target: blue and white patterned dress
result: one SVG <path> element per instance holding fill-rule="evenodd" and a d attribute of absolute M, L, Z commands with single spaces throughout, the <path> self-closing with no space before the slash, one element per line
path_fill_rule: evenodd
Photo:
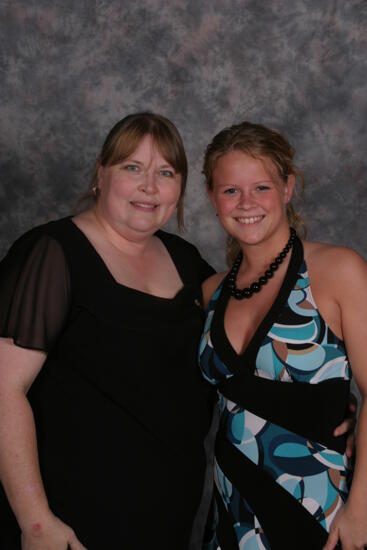
<path fill-rule="evenodd" d="M 230 296 L 223 282 L 213 295 L 207 309 L 207 317 L 199 352 L 200 366 L 205 379 L 218 387 L 221 417 L 216 446 L 216 482 L 219 517 L 217 541 L 222 550 L 232 549 L 251 550 L 269 549 L 274 550 L 311 550 L 323 548 L 332 520 L 348 494 L 348 468 L 345 452 L 345 438 L 335 438 L 332 431 L 345 417 L 350 384 L 351 372 L 343 342 L 333 333 L 322 318 L 313 299 L 301 242 L 297 238 L 287 272 L 278 296 L 243 354 L 237 355 L 226 336 L 223 324 L 225 309 Z"/>

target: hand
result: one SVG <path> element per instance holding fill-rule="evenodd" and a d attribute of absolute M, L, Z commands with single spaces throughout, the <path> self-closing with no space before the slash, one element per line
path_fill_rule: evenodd
<path fill-rule="evenodd" d="M 346 503 L 337 513 L 331 525 L 329 536 L 323 550 L 333 550 L 336 546 L 339 540 L 340 540 L 343 550 L 363 550 L 367 544 L 367 526 L 365 520 L 365 514 L 359 510 L 356 512 L 349 508 Z"/>
<path fill-rule="evenodd" d="M 39 522 L 33 523 L 29 530 L 23 530 L 21 540 L 23 550 L 87 550 L 78 540 L 73 530 L 50 512 L 49 516 Z"/>
<path fill-rule="evenodd" d="M 346 454 L 348 458 L 352 457 L 355 451 L 355 436 L 354 431 L 356 423 L 357 400 L 354 394 L 350 393 L 349 396 L 349 402 L 348 404 L 350 415 L 335 429 L 333 434 L 337 437 L 346 433 L 349 433 L 346 443 Z"/>

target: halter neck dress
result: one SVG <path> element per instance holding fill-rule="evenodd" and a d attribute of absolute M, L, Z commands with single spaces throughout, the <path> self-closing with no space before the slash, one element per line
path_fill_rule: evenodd
<path fill-rule="evenodd" d="M 333 430 L 345 418 L 351 373 L 344 344 L 329 328 L 318 311 L 312 294 L 301 241 L 297 238 L 293 248 L 289 265 L 279 293 L 244 352 L 238 355 L 231 346 L 224 329 L 224 314 L 230 295 L 223 280 L 213 295 L 207 309 L 207 317 L 199 352 L 200 367 L 204 378 L 218 388 L 220 403 L 220 426 L 217 438 L 215 454 L 216 493 L 219 518 L 216 538 L 221 550 L 300 550 L 321 549 L 326 541 L 329 527 L 336 513 L 347 497 L 349 472 L 345 451 L 345 437 L 333 437 Z"/>

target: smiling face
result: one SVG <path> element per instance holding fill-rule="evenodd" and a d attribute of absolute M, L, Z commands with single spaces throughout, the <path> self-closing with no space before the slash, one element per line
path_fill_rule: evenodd
<path fill-rule="evenodd" d="M 130 238 L 141 238 L 148 237 L 165 224 L 173 215 L 180 197 L 181 187 L 181 177 L 162 155 L 156 146 L 151 136 L 147 134 L 142 139 L 135 151 L 120 163 L 109 166 L 100 166 L 98 170 L 98 178 L 99 196 L 96 206 L 96 210 L 99 216 L 121 235 Z"/>
<path fill-rule="evenodd" d="M 287 183 L 280 177 L 276 167 L 270 159 L 266 158 L 253 157 L 239 150 L 233 150 L 221 156 L 216 162 L 212 175 L 212 189 L 208 190 L 209 196 L 217 211 L 219 220 L 226 231 L 241 244 L 256 244 L 277 235 L 288 234 L 288 224 L 286 212 L 286 205 L 290 201 L 295 183 L 294 176 L 288 176 Z"/>

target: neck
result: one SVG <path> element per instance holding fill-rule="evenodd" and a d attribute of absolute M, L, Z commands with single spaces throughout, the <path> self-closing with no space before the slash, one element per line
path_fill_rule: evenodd
<path fill-rule="evenodd" d="M 274 274 L 285 260 L 289 262 L 289 257 L 287 257 L 296 239 L 296 233 L 293 229 L 289 229 L 289 236 L 282 249 L 278 253 L 277 255 L 272 257 L 272 260 L 261 276 L 257 275 L 256 279 L 249 284 L 240 289 L 237 285 L 237 275 L 239 275 L 240 267 L 242 268 L 242 272 L 243 278 L 248 278 L 251 273 L 251 271 L 248 266 L 242 267 L 243 251 L 239 254 L 234 263 L 226 278 L 226 285 L 230 293 L 235 299 L 239 300 L 251 298 L 254 294 L 260 292 L 263 286 L 267 284 L 268 280 L 272 278 Z M 258 255 L 257 257 L 258 266 L 260 265 Z M 253 255 L 251 259 L 255 259 Z M 255 264 L 253 261 L 253 267 Z"/>
<path fill-rule="evenodd" d="M 243 259 L 240 271 L 244 270 L 254 272 L 261 272 L 269 265 L 285 246 L 290 236 L 290 229 L 288 225 L 286 225 L 274 235 L 270 238 L 260 243 L 253 245 L 242 244 L 241 247 Z"/>

